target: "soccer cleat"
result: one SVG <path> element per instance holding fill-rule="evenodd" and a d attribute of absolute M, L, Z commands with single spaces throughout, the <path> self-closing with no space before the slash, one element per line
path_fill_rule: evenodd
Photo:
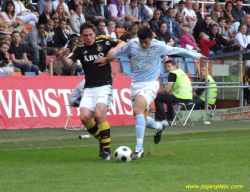
<path fill-rule="evenodd" d="M 132 154 L 132 159 L 135 160 L 140 159 L 138 158 L 144 157 L 144 150 L 142 149 L 135 149 L 135 151 L 133 155 Z"/>
<path fill-rule="evenodd" d="M 103 151 L 102 160 L 104 160 L 108 161 L 112 159 L 112 155 L 110 153 Z"/>
<path fill-rule="evenodd" d="M 103 148 L 101 144 L 101 141 L 99 144 L 100 148 L 99 153 L 99 157 L 102 157 L 103 156 L 103 152 L 104 152 Z"/>
<path fill-rule="evenodd" d="M 165 126 L 166 125 L 162 124 L 162 129 L 159 131 L 156 130 L 155 132 L 154 139 L 154 143 L 157 144 L 160 142 L 162 134 L 162 132 L 165 128 Z"/>
<path fill-rule="evenodd" d="M 104 152 L 103 148 L 102 150 L 101 148 L 99 152 L 99 157 L 102 157 Z"/>

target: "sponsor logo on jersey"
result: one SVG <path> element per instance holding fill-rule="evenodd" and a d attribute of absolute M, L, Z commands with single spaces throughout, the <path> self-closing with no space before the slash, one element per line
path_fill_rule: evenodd
<path fill-rule="evenodd" d="M 87 54 L 88 52 L 86 49 L 83 54 Z"/>
<path fill-rule="evenodd" d="M 110 46 L 110 42 L 108 41 L 107 40 L 106 45 Z"/>
<path fill-rule="evenodd" d="M 78 44 L 78 47 L 84 47 L 84 44 Z"/>
<path fill-rule="evenodd" d="M 156 50 L 156 47 L 152 46 L 154 47 L 150 47 L 149 49 L 154 50 Z"/>
<path fill-rule="evenodd" d="M 100 57 L 104 57 L 104 53 L 100 53 L 97 55 L 84 55 L 84 62 L 89 62 L 94 60 Z"/>
<path fill-rule="evenodd" d="M 102 47 L 98 44 L 97 45 L 97 51 L 100 51 L 98 52 L 102 51 Z"/>

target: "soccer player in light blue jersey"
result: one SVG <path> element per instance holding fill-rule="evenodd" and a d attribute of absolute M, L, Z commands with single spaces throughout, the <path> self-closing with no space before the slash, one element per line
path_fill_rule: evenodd
<path fill-rule="evenodd" d="M 130 40 L 127 44 L 122 47 L 118 49 L 111 50 L 109 55 L 112 55 L 112 52 L 114 52 L 114 58 L 120 58 L 125 56 L 129 56 L 133 57 L 133 74 L 132 83 L 130 89 L 132 100 L 133 106 L 133 110 L 136 121 L 136 132 L 137 142 L 133 156 L 133 160 L 138 159 L 144 156 L 143 143 L 145 128 L 146 127 L 153 129 L 156 129 L 154 139 L 155 144 L 159 143 L 161 139 L 162 132 L 165 127 L 160 123 L 156 122 L 153 118 L 147 116 L 147 108 L 154 100 L 157 94 L 159 87 L 159 83 L 157 80 L 160 74 L 160 63 L 158 61 L 162 55 L 178 55 L 184 57 L 191 57 L 197 59 L 206 59 L 206 57 L 198 53 L 184 49 L 180 48 L 172 47 L 167 45 L 163 42 L 153 39 L 152 32 L 150 28 L 144 27 L 138 30 L 137 34 L 138 38 Z"/>

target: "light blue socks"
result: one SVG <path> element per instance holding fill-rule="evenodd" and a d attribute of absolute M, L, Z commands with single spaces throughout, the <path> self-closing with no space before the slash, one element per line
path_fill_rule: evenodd
<path fill-rule="evenodd" d="M 146 123 L 144 117 L 144 115 L 142 114 L 138 114 L 140 115 L 135 116 L 136 122 L 136 134 L 137 140 L 136 149 L 142 149 L 143 147 L 143 141 L 145 129 L 145 125 Z"/>
<path fill-rule="evenodd" d="M 151 129 L 157 129 L 158 132 L 162 130 L 163 126 L 161 123 L 156 122 L 153 118 L 148 116 L 147 119 L 147 125 L 146 126 Z"/>

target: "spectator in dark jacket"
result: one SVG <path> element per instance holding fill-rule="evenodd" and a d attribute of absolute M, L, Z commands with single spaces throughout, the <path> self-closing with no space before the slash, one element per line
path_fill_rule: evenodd
<path fill-rule="evenodd" d="M 219 28 L 217 24 L 213 24 L 211 27 L 210 40 L 216 39 L 214 40 L 216 40 L 216 44 L 209 49 L 213 51 L 213 53 L 218 54 L 222 53 L 231 52 L 233 50 L 234 46 L 235 45 L 229 42 L 219 34 L 218 33 Z M 224 47 L 221 46 L 223 45 Z"/>
<path fill-rule="evenodd" d="M 192 6 L 197 18 L 198 22 L 204 21 L 203 20 L 202 16 L 199 10 L 199 3 L 197 2 L 193 2 L 193 5 Z"/>
<path fill-rule="evenodd" d="M 242 1 L 237 1 L 235 6 L 232 11 L 232 16 L 234 17 L 235 21 L 237 21 L 241 23 L 242 21 L 242 19 L 245 14 L 245 13 L 242 8 L 242 3 L 243 5 Z"/>
<path fill-rule="evenodd" d="M 54 47 L 56 47 L 61 48 L 66 46 L 64 45 L 66 45 L 68 41 L 68 37 L 66 33 L 65 34 L 64 30 L 66 27 L 66 21 L 65 19 L 61 19 L 59 25 L 59 27 L 55 29 L 55 34 L 53 38 L 54 42 Z"/>
<path fill-rule="evenodd" d="M 107 5 L 105 5 L 105 0 L 96 0 L 98 1 L 94 4 L 94 8 L 97 14 L 100 16 L 104 17 L 105 19 L 110 21 L 111 20 L 111 16 L 108 10 Z"/>
<path fill-rule="evenodd" d="M 39 17 L 39 23 L 41 23 L 45 25 L 46 24 L 48 20 L 52 19 L 52 15 L 53 16 L 51 12 L 52 11 L 52 7 L 51 3 L 47 2 L 46 2 L 44 6 L 44 11 Z"/>
<path fill-rule="evenodd" d="M 161 40 L 159 41 L 164 41 L 167 45 L 172 46 L 174 45 L 174 41 L 172 39 L 170 35 L 167 31 L 167 23 L 163 21 L 163 23 L 162 21 L 159 25 L 159 29 L 156 32 L 156 39 Z"/>
<path fill-rule="evenodd" d="M 157 31 L 159 27 L 159 23 L 162 21 L 160 21 L 161 11 L 159 9 L 155 9 L 157 10 L 154 10 L 153 17 L 149 22 L 150 27 L 153 32 L 156 32 Z"/>
<path fill-rule="evenodd" d="M 193 35 L 197 43 L 199 42 L 199 35 L 202 31 L 203 32 L 207 35 L 209 36 L 211 27 L 212 26 L 211 21 L 212 23 L 211 17 L 210 15 L 206 15 L 205 17 L 205 21 L 198 22 L 194 28 L 194 30 L 192 31 L 194 31 Z"/>
<path fill-rule="evenodd" d="M 83 0 L 83 13 L 85 17 L 86 21 L 90 21 L 92 23 L 96 26 L 97 26 L 100 20 L 104 20 L 107 26 L 107 23 L 110 21 L 106 19 L 102 16 L 97 13 L 92 2 L 89 0 Z"/>

